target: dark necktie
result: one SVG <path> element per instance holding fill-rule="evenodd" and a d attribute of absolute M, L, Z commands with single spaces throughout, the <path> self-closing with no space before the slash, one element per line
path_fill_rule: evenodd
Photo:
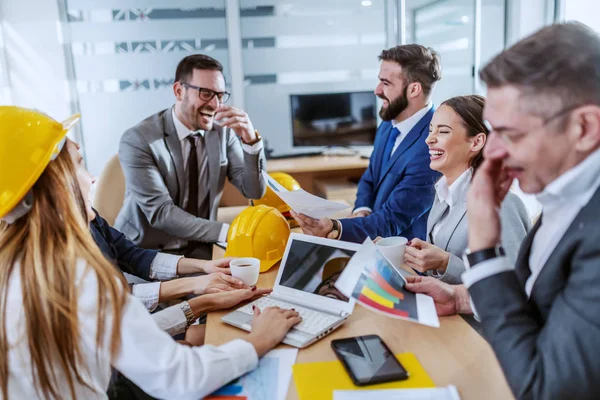
<path fill-rule="evenodd" d="M 191 148 L 187 166 L 189 178 L 188 187 L 188 201 L 186 211 L 196 217 L 198 212 L 199 170 L 198 166 L 197 143 L 197 135 L 190 135 L 188 138 Z"/>
<path fill-rule="evenodd" d="M 524 288 L 527 281 L 531 274 L 531 267 L 529 263 L 529 258 L 531 254 L 532 246 L 534 238 L 542 223 L 542 215 L 540 215 L 539 219 L 525 238 L 522 243 L 522 248 L 519 253 L 517 260 L 517 264 L 515 267 L 515 272 L 520 283 L 523 288 Z"/>
<path fill-rule="evenodd" d="M 392 157 L 392 152 L 395 143 L 400 134 L 400 131 L 396 128 L 394 127 L 391 131 L 387 141 L 383 157 L 385 167 L 388 164 Z"/>

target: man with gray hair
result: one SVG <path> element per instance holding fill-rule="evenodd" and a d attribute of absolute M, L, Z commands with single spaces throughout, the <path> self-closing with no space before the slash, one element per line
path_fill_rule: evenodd
<path fill-rule="evenodd" d="M 496 56 L 479 74 L 488 87 L 488 99 L 484 114 L 491 129 L 484 155 L 486 159 L 474 177 L 468 199 L 469 245 L 466 255 L 468 269 L 462 276 L 464 286 L 450 286 L 430 278 L 412 277 L 406 287 L 412 291 L 432 294 L 440 314 L 472 311 L 469 296 L 482 325 L 484 334 L 492 345 L 515 397 L 522 399 L 597 399 L 600 392 L 600 358 L 597 350 L 600 345 L 600 206 L 600 36 L 578 22 L 546 27 Z M 499 207 L 514 178 L 518 179 L 522 191 L 535 194 L 543 207 L 542 216 L 523 242 L 515 269 L 505 258 L 501 249 Z"/>

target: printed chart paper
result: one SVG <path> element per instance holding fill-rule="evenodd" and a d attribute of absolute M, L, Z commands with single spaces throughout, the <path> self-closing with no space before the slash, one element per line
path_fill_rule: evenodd
<path fill-rule="evenodd" d="M 393 267 L 389 261 L 378 251 L 376 246 L 368 237 L 359 250 L 351 259 L 341 275 L 335 283 L 336 288 L 346 296 L 355 298 L 359 303 L 367 308 L 393 318 L 405 319 L 425 325 L 439 328 L 439 321 L 433 300 L 430 296 L 409 292 L 404 288 L 405 280 Z"/>

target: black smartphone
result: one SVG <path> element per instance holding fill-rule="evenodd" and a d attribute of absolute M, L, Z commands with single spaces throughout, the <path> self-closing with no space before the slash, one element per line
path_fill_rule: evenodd
<path fill-rule="evenodd" d="M 378 335 L 369 335 L 335 340 L 331 342 L 332 348 L 350 376 L 355 385 L 360 386 L 393 381 L 404 380 L 408 378 L 409 374 Z"/>

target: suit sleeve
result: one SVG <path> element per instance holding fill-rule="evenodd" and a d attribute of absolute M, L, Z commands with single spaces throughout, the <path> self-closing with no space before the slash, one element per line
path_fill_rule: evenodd
<path fill-rule="evenodd" d="M 372 157 L 367 168 L 359 181 L 358 185 L 356 198 L 354 206 L 354 210 L 355 210 L 361 207 L 366 207 L 372 210 L 374 202 L 373 194 L 374 188 L 373 179 L 373 171 L 374 157 Z"/>
<path fill-rule="evenodd" d="M 100 230 L 106 241 L 113 250 L 113 254 L 116 258 L 119 267 L 123 271 L 146 280 L 150 280 L 151 265 L 157 254 L 156 251 L 144 249 L 137 246 L 129 240 L 119 231 L 110 226 L 101 216 L 97 214 L 95 219 L 96 227 Z"/>
<path fill-rule="evenodd" d="M 465 266 L 463 260 L 459 257 L 454 254 L 449 253 L 449 261 L 445 271 L 442 275 L 434 275 L 428 272 L 428 275 L 432 275 L 438 278 L 442 281 L 446 283 L 453 284 L 462 284 L 461 275 L 465 270 Z"/>
<path fill-rule="evenodd" d="M 127 188 L 146 217 L 151 226 L 173 236 L 188 240 L 211 242 L 217 242 L 223 223 L 202 219 L 188 213 L 176 205 L 171 197 L 163 178 L 155 162 L 147 141 L 134 129 L 130 129 L 122 136 L 119 147 L 119 158 L 126 181 Z"/>
<path fill-rule="evenodd" d="M 227 132 L 227 148 L 228 168 L 227 175 L 232 184 L 247 198 L 252 199 L 258 199 L 262 197 L 266 190 L 266 184 L 261 172 L 266 164 L 264 149 L 261 149 L 258 153 L 254 154 L 243 150 L 240 140 L 230 129 L 226 128 L 224 132 Z"/>
<path fill-rule="evenodd" d="M 429 159 L 417 160 L 408 164 L 405 175 L 384 204 L 382 208 L 366 217 L 341 220 L 342 228 L 341 240 L 356 242 L 362 242 L 367 236 L 373 238 L 380 236 L 384 237 L 393 236 L 404 230 L 420 217 L 429 211 L 433 202 L 434 191 L 432 185 L 438 173 L 429 169 Z"/>
<path fill-rule="evenodd" d="M 504 201 L 500 212 L 502 231 L 502 244 L 506 252 L 506 255 L 511 265 L 515 264 L 520 247 L 523 240 L 531 228 L 531 222 L 528 213 L 524 204 L 516 194 L 509 192 Z M 465 270 L 463 259 L 451 253 L 446 272 L 439 278 L 444 282 L 452 284 L 462 284 L 461 275 Z"/>
<path fill-rule="evenodd" d="M 600 267 L 600 254 L 597 243 L 600 238 L 596 237 L 594 241 L 588 240 L 587 246 L 572 249 L 572 255 L 568 261 L 571 271 L 568 277 L 556 279 L 566 279 L 566 286 L 556 296 L 545 323 L 543 323 L 534 304 L 529 302 L 525 292 L 519 284 L 514 270 L 504 271 L 475 282 L 468 289 L 482 324 L 484 333 L 496 354 L 515 397 L 519 399 L 584 399 L 595 398 L 600 391 L 600 359 L 596 351 L 600 343 L 600 316 L 595 305 L 600 304 Z"/>
<path fill-rule="evenodd" d="M 501 234 L 502 245 L 511 264 L 515 265 L 522 242 L 531 228 L 532 224 L 525 206 L 521 199 L 514 193 L 509 192 L 502 204 L 500 214 L 502 231 Z"/>

